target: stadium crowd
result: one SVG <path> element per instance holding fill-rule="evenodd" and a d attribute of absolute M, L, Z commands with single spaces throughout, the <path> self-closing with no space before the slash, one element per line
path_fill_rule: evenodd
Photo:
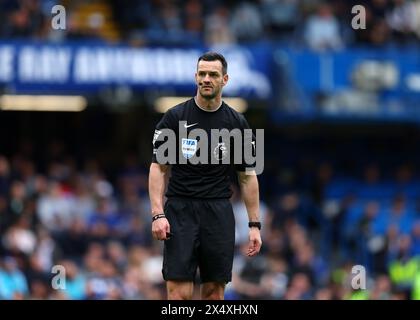
<path fill-rule="evenodd" d="M 234 263 L 233 281 L 227 285 L 226 299 L 420 299 L 420 208 L 419 204 L 420 182 L 413 166 L 405 163 L 395 167 L 384 177 L 379 165 L 371 164 L 364 166 L 360 178 L 356 175 L 346 175 L 330 163 L 302 157 L 306 162 L 293 168 L 285 165 L 273 171 L 269 163 L 266 171 L 261 177 L 261 212 L 263 244 L 262 254 L 249 259 L 241 253 L 246 250 L 248 231 L 246 210 L 234 183 L 232 200 L 236 219 L 236 253 Z M 51 145 L 42 167 L 29 156 L 18 153 L 8 157 L 0 156 L 0 299 L 162 299 L 166 296 L 161 271 L 161 242 L 152 240 L 146 168 L 141 166 L 135 155 L 128 155 L 114 170 L 92 158 L 79 163 L 62 149 Z M 360 265 L 366 268 L 366 290 L 352 290 L 352 267 Z M 58 274 L 53 267 L 58 265 L 65 268 L 65 290 L 55 290 L 53 284 Z"/>
<path fill-rule="evenodd" d="M 258 41 L 282 41 L 299 46 L 306 46 L 316 50 L 336 50 L 346 46 L 359 45 L 387 46 L 397 44 L 412 44 L 420 38 L 420 0 L 370 0 L 356 1 L 334 0 L 252 0 L 246 1 L 152 0 L 135 1 L 125 0 L 119 1 L 103 0 L 77 1 L 39 0 L 5 0 L 0 3 L 0 18 L 3 22 L 0 28 L 0 37 L 4 39 L 29 38 L 54 41 L 106 39 L 101 30 L 111 23 L 115 23 L 118 34 L 117 41 L 121 40 L 136 45 L 183 45 L 252 43 Z M 66 8 L 66 29 L 59 31 L 51 29 L 52 7 L 58 3 Z M 106 11 L 85 10 L 83 5 L 100 3 Z M 366 14 L 360 17 L 355 14 L 362 12 L 358 9 L 352 10 L 355 5 L 363 5 Z M 110 17 L 106 16 L 106 12 L 111 12 Z"/>

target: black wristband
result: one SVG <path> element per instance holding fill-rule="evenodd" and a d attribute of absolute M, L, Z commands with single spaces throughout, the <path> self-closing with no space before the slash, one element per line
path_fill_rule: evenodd
<path fill-rule="evenodd" d="M 260 231 L 261 229 L 261 222 L 257 222 L 253 221 L 254 222 L 249 222 L 248 224 L 249 228 L 253 227 L 257 227 Z"/>
<path fill-rule="evenodd" d="M 154 221 L 161 218 L 166 218 L 165 214 L 163 213 L 161 214 L 157 214 L 152 217 L 152 221 Z"/>

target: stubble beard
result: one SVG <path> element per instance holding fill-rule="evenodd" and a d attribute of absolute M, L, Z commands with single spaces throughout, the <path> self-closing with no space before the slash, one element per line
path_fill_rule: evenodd
<path fill-rule="evenodd" d="M 215 98 L 218 94 L 221 91 L 217 89 L 212 89 L 214 90 L 210 93 L 206 93 L 205 90 L 201 89 L 203 90 L 199 90 L 201 97 L 202 97 L 207 100 L 211 100 Z"/>

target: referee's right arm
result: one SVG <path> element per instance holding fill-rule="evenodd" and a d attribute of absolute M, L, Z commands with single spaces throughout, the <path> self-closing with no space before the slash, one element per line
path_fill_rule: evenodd
<path fill-rule="evenodd" d="M 150 167 L 149 178 L 149 194 L 151 205 L 151 210 L 153 218 L 152 227 L 152 233 L 154 238 L 158 240 L 167 240 L 167 236 L 170 232 L 170 226 L 168 221 L 164 215 L 163 200 L 165 189 L 169 166 L 156 163 L 152 163 Z"/>

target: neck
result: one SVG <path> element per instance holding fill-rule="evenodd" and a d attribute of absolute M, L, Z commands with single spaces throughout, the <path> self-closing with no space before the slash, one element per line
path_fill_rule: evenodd
<path fill-rule="evenodd" d="M 197 95 L 195 97 L 196 104 L 202 109 L 208 111 L 214 111 L 218 109 L 221 105 L 222 101 L 221 96 L 219 95 L 212 99 L 206 99 L 202 97 L 198 92 Z"/>

